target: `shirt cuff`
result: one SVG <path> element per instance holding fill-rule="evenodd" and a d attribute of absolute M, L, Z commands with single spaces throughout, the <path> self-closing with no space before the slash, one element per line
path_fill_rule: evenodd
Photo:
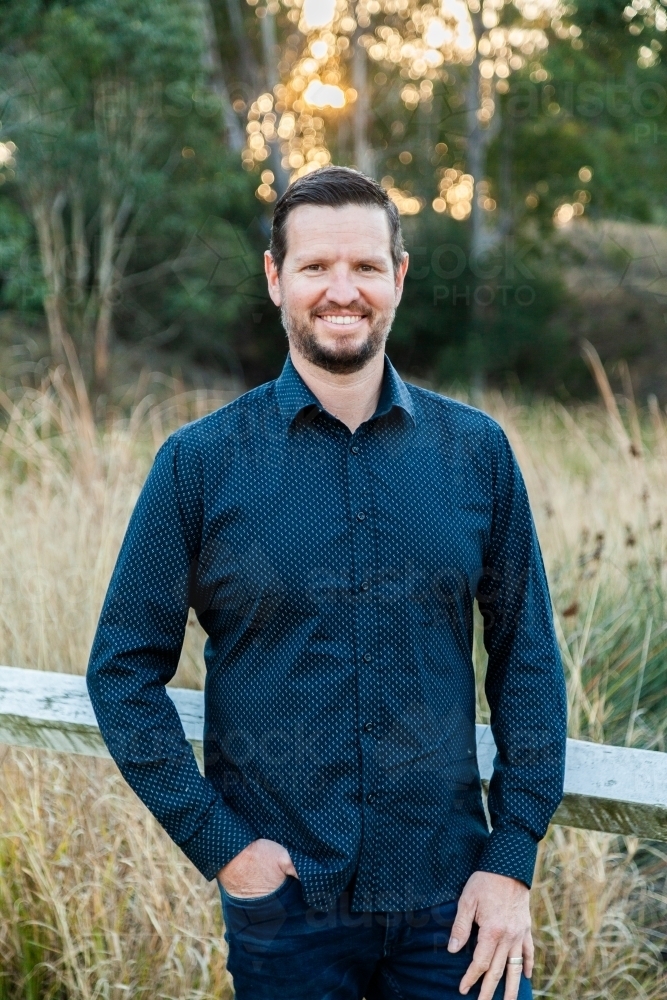
<path fill-rule="evenodd" d="M 222 868 L 246 847 L 257 839 L 257 835 L 247 823 L 227 806 L 221 799 L 217 799 L 207 815 L 206 821 L 197 833 L 179 845 L 181 849 L 207 880 L 212 880 Z"/>
<path fill-rule="evenodd" d="M 490 835 L 477 865 L 477 870 L 503 875 L 521 881 L 530 889 L 534 873 L 538 847 L 538 840 L 531 834 L 516 826 L 504 826 L 494 828 Z"/>

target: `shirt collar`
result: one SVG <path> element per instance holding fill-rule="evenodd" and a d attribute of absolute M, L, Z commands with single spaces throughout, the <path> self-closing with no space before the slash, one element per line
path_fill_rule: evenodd
<path fill-rule="evenodd" d="M 323 407 L 296 370 L 288 353 L 281 375 L 275 382 L 278 404 L 282 415 L 291 425 L 299 415 L 313 408 L 322 413 Z M 385 354 L 383 382 L 380 396 L 376 410 L 371 419 L 375 419 L 387 414 L 395 407 L 402 409 L 415 423 L 415 413 L 412 399 L 407 387 Z"/>

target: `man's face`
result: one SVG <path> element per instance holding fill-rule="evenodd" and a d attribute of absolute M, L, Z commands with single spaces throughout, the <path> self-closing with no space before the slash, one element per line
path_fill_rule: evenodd
<path fill-rule="evenodd" d="M 401 294 L 408 262 L 407 255 L 395 273 L 391 257 L 389 221 L 382 207 L 351 205 L 336 207 L 303 205 L 291 210 L 286 222 L 287 250 L 280 276 L 269 253 L 264 256 L 271 299 L 281 310 L 290 346 L 318 367 L 337 373 L 357 372 L 384 347 Z"/>

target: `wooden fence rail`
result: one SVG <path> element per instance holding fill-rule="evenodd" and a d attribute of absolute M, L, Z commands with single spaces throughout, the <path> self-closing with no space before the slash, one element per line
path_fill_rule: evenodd
<path fill-rule="evenodd" d="M 596 744 L 570 739 L 568 743 L 564 798 L 554 818 L 556 824 L 629 835 L 667 842 L 667 753 Z M 73 675 L 0 666 L 0 743 L 101 757 L 109 756 L 96 722 L 83 677 Z M 193 747 L 201 768 L 203 756 L 203 692 L 167 687 L 181 718 L 186 736 Z M 483 782 L 490 780 L 496 749 L 489 726 L 477 725 L 478 762 Z"/>

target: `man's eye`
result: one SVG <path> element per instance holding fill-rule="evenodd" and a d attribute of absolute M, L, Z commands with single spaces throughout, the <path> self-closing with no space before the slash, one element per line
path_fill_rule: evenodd
<path fill-rule="evenodd" d="M 310 264 L 312 265 L 307 265 L 306 270 L 313 271 L 317 271 L 321 270 L 322 265 L 318 264 Z"/>

